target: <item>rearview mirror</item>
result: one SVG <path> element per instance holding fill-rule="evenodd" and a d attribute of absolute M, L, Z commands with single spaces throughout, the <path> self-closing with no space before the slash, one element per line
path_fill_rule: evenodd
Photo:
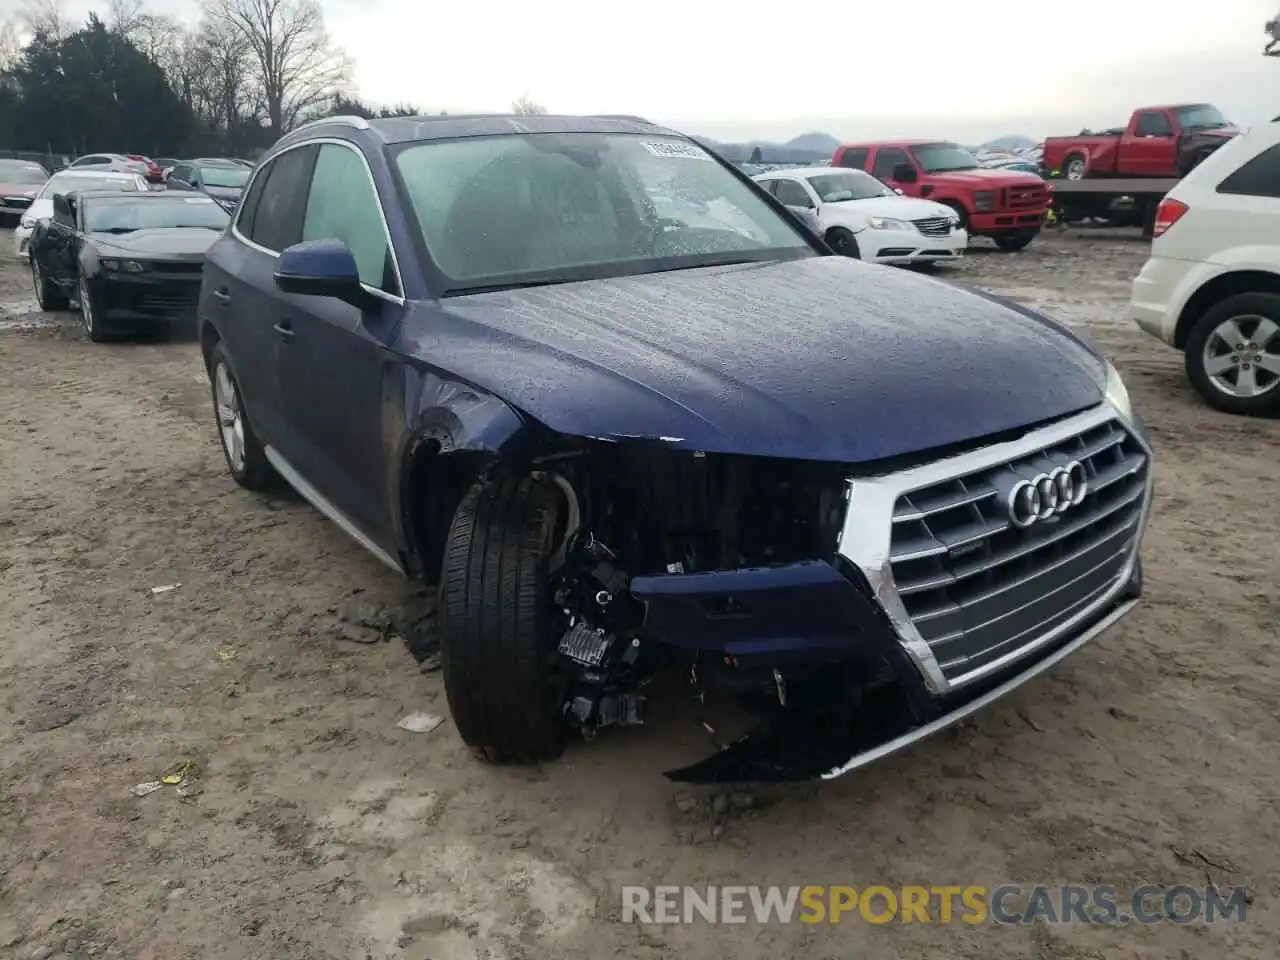
<path fill-rule="evenodd" d="M 370 309 L 375 299 L 361 285 L 358 268 L 350 249 L 341 241 L 334 239 L 322 239 L 294 244 L 281 252 L 274 275 L 276 286 L 286 293 L 335 298 L 362 310 Z"/>
<path fill-rule="evenodd" d="M 906 163 L 901 163 L 894 166 L 892 173 L 892 179 L 899 182 L 906 183 L 914 183 L 918 181 L 918 173 L 913 165 Z"/>

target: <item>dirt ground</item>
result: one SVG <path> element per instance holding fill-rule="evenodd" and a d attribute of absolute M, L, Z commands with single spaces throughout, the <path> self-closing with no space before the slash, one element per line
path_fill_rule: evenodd
<path fill-rule="evenodd" d="M 1186 384 L 1179 355 L 1137 331 L 1126 318 L 1127 286 L 1147 253 L 1138 238 L 1076 231 L 1042 238 L 1018 256 L 978 249 L 950 275 L 1020 299 L 1086 328 L 1109 349 L 1147 422 L 1158 457 L 1157 502 L 1146 546 L 1147 600 L 1123 625 L 963 727 L 835 782 L 751 790 L 726 799 L 673 786 L 660 772 L 707 755 L 711 744 L 686 712 L 570 749 L 562 761 L 539 770 L 486 768 L 472 759 L 448 723 L 425 735 L 395 726 L 413 710 L 448 714 L 439 673 L 421 672 L 393 631 L 429 604 L 299 499 L 262 500 L 229 481 L 216 443 L 206 379 L 192 343 L 89 345 L 74 315 L 39 316 L 7 231 L 0 238 L 0 614 L 0 957 L 432 960 L 611 957 L 770 960 L 878 957 L 1082 960 L 1277 956 L 1280 844 L 1280 671 L 1276 475 L 1280 422 L 1231 419 L 1208 410 Z M 620 922 L 623 884 L 997 884 L 1003 882 L 1246 885 L 1254 892 L 1247 923 L 1102 927 L 874 925 L 852 918 L 837 926 L 644 926 Z M 187 766 L 185 783 L 136 797 L 130 788 Z"/>

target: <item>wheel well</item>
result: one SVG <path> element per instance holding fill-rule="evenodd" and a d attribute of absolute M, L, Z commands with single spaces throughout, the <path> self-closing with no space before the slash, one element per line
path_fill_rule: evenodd
<path fill-rule="evenodd" d="M 1191 329 L 1203 314 L 1217 303 L 1231 296 L 1243 293 L 1257 292 L 1280 293 L 1280 275 L 1263 271 L 1248 270 L 1229 273 L 1216 277 L 1196 291 L 1184 308 L 1179 318 L 1175 331 L 1174 346 L 1180 349 L 1184 348 Z"/>
<path fill-rule="evenodd" d="M 220 340 L 220 336 L 212 323 L 207 322 L 200 325 L 199 338 L 202 356 L 207 367 L 212 350 Z"/>
<path fill-rule="evenodd" d="M 402 496 L 402 513 L 411 551 L 426 582 L 437 583 L 446 538 L 458 507 L 466 493 L 494 462 L 495 454 L 483 451 L 461 451 L 442 453 L 439 439 L 430 439 L 423 442 L 414 450 L 405 474 L 405 484 Z"/>
<path fill-rule="evenodd" d="M 956 211 L 961 216 L 961 224 L 967 227 L 968 223 L 969 215 L 968 211 L 962 201 L 954 198 L 945 198 L 934 201 Z"/>

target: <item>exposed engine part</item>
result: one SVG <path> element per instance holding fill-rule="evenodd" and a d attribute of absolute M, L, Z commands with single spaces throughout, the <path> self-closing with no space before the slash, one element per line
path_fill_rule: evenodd
<path fill-rule="evenodd" d="M 566 711 L 585 737 L 589 739 L 600 729 L 615 726 L 619 727 L 643 725 L 643 707 L 646 699 L 636 691 L 613 691 L 597 696 L 578 695 L 571 699 L 566 705 Z"/>
<path fill-rule="evenodd" d="M 608 654 L 616 639 L 613 635 L 606 633 L 603 628 L 592 628 L 584 620 L 578 619 L 566 632 L 559 641 L 558 652 L 584 667 L 598 668 L 603 665 Z"/>

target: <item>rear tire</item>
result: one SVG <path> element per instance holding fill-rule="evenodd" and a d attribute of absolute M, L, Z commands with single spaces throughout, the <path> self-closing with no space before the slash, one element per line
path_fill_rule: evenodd
<path fill-rule="evenodd" d="M 1069 180 L 1083 180 L 1087 175 L 1088 167 L 1086 158 L 1079 154 L 1070 154 L 1062 161 L 1061 172 L 1062 177 Z"/>
<path fill-rule="evenodd" d="M 1037 232 L 1024 232 L 1020 233 L 1011 233 L 995 235 L 993 239 L 998 249 L 1004 252 L 1016 252 L 1025 249 L 1035 238 Z"/>
<path fill-rule="evenodd" d="M 1210 308 L 1195 322 L 1187 337 L 1184 357 L 1187 374 L 1195 389 L 1210 406 L 1225 413 L 1247 416 L 1259 416 L 1280 412 L 1280 330 L 1280 295 L 1268 293 L 1244 293 L 1231 296 Z M 1241 389 L 1242 380 L 1261 392 L 1246 394 Z M 1231 363 L 1231 357 L 1239 358 L 1242 363 Z M 1253 349 L 1239 350 L 1242 345 Z"/>
<path fill-rule="evenodd" d="M 856 238 L 849 230 L 837 227 L 828 231 L 825 237 L 826 242 L 831 249 L 839 255 L 849 257 L 853 259 L 861 259 L 860 249 Z"/>
<path fill-rule="evenodd" d="M 445 546 L 440 581 L 441 662 L 447 700 L 460 737 L 482 761 L 504 764 L 534 764 L 557 758 L 566 747 L 568 726 L 563 710 L 568 680 L 560 668 L 548 561 L 555 549 L 564 498 L 555 486 L 528 478 L 507 478 L 498 482 L 473 486 L 456 512 Z"/>

